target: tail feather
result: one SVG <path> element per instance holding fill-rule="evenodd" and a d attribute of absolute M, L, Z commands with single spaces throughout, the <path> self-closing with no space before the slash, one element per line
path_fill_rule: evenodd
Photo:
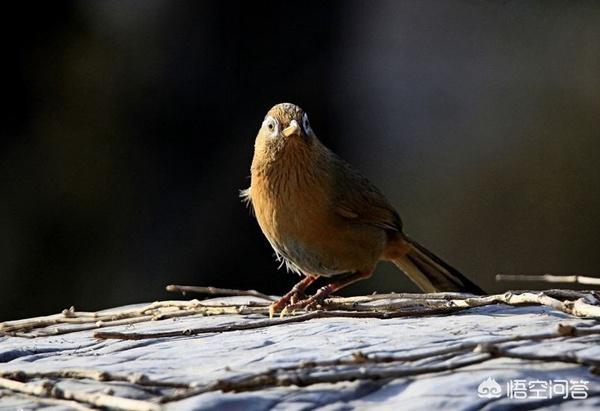
<path fill-rule="evenodd" d="M 415 241 L 405 237 L 403 238 L 409 245 L 408 252 L 402 255 L 395 256 L 391 261 L 425 292 L 436 292 L 447 291 L 466 292 L 474 294 L 486 294 L 483 290 L 450 265 Z"/>

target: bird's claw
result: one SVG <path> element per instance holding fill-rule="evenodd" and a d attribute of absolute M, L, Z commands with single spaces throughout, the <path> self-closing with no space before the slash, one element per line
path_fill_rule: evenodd
<path fill-rule="evenodd" d="M 276 309 L 274 305 L 275 304 L 271 304 L 269 307 L 269 319 L 273 319 L 274 314 Z"/>
<path fill-rule="evenodd" d="M 296 309 L 290 309 L 303 302 L 307 300 L 304 293 L 296 290 L 291 290 L 293 291 L 276 301 L 272 303 L 269 307 L 269 318 L 272 320 L 276 312 L 280 311 L 280 318 L 282 318 L 286 315 L 290 313 L 294 313 Z"/>
<path fill-rule="evenodd" d="M 306 298 L 305 294 L 300 292 L 297 292 L 293 294 L 290 299 L 290 302 L 292 305 L 304 300 Z"/>
<path fill-rule="evenodd" d="M 284 318 L 286 314 L 289 314 L 288 306 L 285 307 L 281 310 L 279 318 L 282 319 Z M 292 314 L 295 312 L 290 313 Z"/>
<path fill-rule="evenodd" d="M 317 295 L 311 297 L 297 302 L 292 304 L 286 305 L 282 312 L 282 316 L 290 312 L 295 313 L 296 310 L 300 310 L 302 309 L 308 311 L 314 310 L 318 309 L 322 305 L 324 301 L 324 297 Z"/>

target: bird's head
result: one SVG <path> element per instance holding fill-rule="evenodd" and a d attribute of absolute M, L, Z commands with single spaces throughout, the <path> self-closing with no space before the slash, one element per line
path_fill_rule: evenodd
<path fill-rule="evenodd" d="M 269 110 L 263 121 L 256 137 L 254 155 L 252 165 L 253 172 L 278 169 L 278 167 L 292 167 L 301 166 L 306 167 L 314 161 L 322 150 L 321 144 L 311 128 L 307 115 L 303 109 L 291 103 L 282 103 L 274 106 Z"/>
<path fill-rule="evenodd" d="M 291 103 L 282 103 L 276 105 L 269 110 L 262 123 L 257 136 L 257 143 L 260 142 L 264 149 L 280 151 L 287 146 L 308 145 L 314 137 L 306 112 L 301 108 Z"/>

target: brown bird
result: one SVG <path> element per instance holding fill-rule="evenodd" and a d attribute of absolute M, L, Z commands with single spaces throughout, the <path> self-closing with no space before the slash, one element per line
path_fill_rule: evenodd
<path fill-rule="evenodd" d="M 271 314 L 282 309 L 312 308 L 320 303 L 330 294 L 353 282 L 370 277 L 378 261 L 383 260 L 392 262 L 425 292 L 456 291 L 484 294 L 480 288 L 440 258 L 404 234 L 400 217 L 381 192 L 364 176 L 322 144 L 310 126 L 307 114 L 299 107 L 290 103 L 282 103 L 271 108 L 264 119 L 255 141 L 255 149 L 251 169 L 251 186 L 240 195 L 251 204 L 261 229 L 275 251 L 277 257 L 290 270 L 305 276 L 293 289 L 270 307 Z M 320 289 L 310 298 L 304 298 L 304 290 L 320 276 L 339 278 Z"/>

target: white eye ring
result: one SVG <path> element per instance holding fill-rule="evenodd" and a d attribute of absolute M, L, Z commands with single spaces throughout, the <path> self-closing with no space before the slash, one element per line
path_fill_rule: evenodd
<path fill-rule="evenodd" d="M 279 130 L 279 123 L 274 117 L 270 116 L 266 116 L 264 122 L 263 120 L 263 125 L 269 133 L 270 136 L 275 136 L 278 134 Z"/>
<path fill-rule="evenodd" d="M 311 128 L 309 122 L 308 117 L 306 113 L 304 113 L 302 122 L 302 126 L 304 130 L 305 134 L 307 134 L 308 135 L 311 130 Z"/>

